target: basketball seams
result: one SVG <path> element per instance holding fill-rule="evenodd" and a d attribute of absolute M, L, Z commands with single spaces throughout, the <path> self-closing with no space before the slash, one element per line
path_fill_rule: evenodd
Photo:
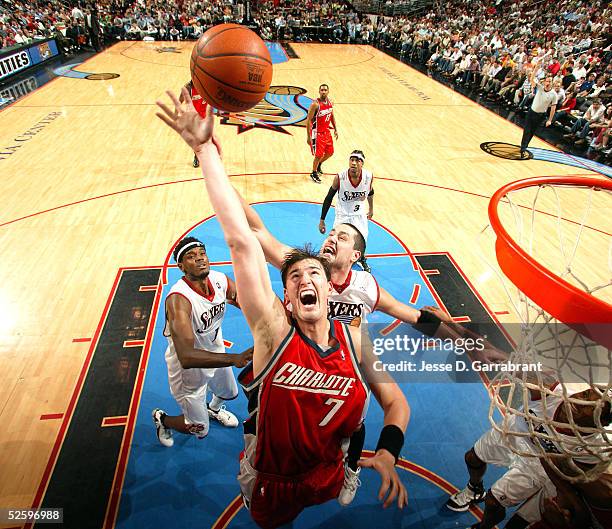
<path fill-rule="evenodd" d="M 257 95 L 263 92 L 260 90 L 248 90 L 244 88 L 235 86 L 225 82 L 221 80 L 209 73 L 205 71 L 203 67 L 197 63 L 195 65 L 197 70 L 198 69 L 206 75 L 216 81 L 216 82 L 225 86 L 244 93 Z M 265 95 L 265 91 L 263 94 Z"/>
<path fill-rule="evenodd" d="M 219 54 L 204 56 L 200 55 L 197 56 L 201 59 L 204 60 L 227 57 L 241 57 L 254 58 L 259 59 L 267 63 L 272 66 L 273 64 L 271 61 L 262 56 L 257 54 L 243 53 L 225 53 Z"/>
<path fill-rule="evenodd" d="M 271 83 L 273 65 L 266 44 L 253 32 L 244 26 L 233 24 L 214 26 L 201 37 L 193 48 L 190 59 L 190 73 L 196 89 L 207 101 L 217 108 L 231 112 L 248 110 L 263 99 Z M 227 33 L 237 29 L 242 30 L 241 33 Z M 217 36 L 223 34 L 223 38 L 214 40 Z"/>

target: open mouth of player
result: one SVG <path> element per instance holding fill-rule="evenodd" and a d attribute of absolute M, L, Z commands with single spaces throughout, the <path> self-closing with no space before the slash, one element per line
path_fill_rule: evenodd
<path fill-rule="evenodd" d="M 328 245 L 323 248 L 321 253 L 325 256 L 335 256 L 336 254 L 335 249 L 332 245 Z"/>
<path fill-rule="evenodd" d="M 303 306 L 308 307 L 314 307 L 317 302 L 316 290 L 308 288 L 310 289 L 305 289 L 301 291 L 299 296 L 300 302 Z"/>

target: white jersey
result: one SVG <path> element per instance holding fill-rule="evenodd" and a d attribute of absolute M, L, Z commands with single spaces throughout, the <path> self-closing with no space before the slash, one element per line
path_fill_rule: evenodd
<path fill-rule="evenodd" d="M 351 270 L 344 284 L 342 285 L 334 285 L 328 301 L 329 314 L 330 318 L 339 320 L 350 325 L 353 320 L 355 324 L 366 323 L 368 314 L 374 311 L 378 303 L 380 294 L 379 286 L 373 276 L 369 272 L 361 271 Z"/>
<path fill-rule="evenodd" d="M 208 351 L 221 353 L 225 352 L 221 326 L 225 314 L 228 283 L 227 277 L 221 272 L 210 270 L 207 281 L 209 289 L 214 293 L 207 298 L 195 291 L 184 277 L 173 285 L 168 295 L 180 295 L 186 298 L 192 306 L 191 319 L 194 338 L 194 348 Z M 173 342 L 166 322 L 164 333 L 168 340 L 169 346 L 168 354 L 176 356 Z"/>
<path fill-rule="evenodd" d="M 334 226 L 343 223 L 349 223 L 355 225 L 367 240 L 368 224 L 367 218 L 368 210 L 367 198 L 372 188 L 373 174 L 362 167 L 361 177 L 357 185 L 353 185 L 349 177 L 349 171 L 348 169 L 338 174 L 339 182 L 339 187 L 337 192 L 336 211 Z"/>
<path fill-rule="evenodd" d="M 583 440 L 579 440 L 576 436 L 563 434 L 546 424 L 540 424 L 534 421 L 533 422 L 535 432 L 545 435 L 553 439 L 537 437 L 530 438 L 532 443 L 539 443 L 544 451 L 550 453 L 577 453 L 584 452 L 584 455 L 575 455 L 572 460 L 580 463 L 595 464 L 601 460 L 590 454 L 582 447 L 586 445 L 603 445 L 603 434 L 596 433 L 590 434 L 581 432 Z M 552 395 L 547 395 L 545 404 L 543 399 L 529 401 L 529 413 L 538 418 L 552 421 L 559 407 L 563 405 L 563 386 L 559 383 L 552 391 Z M 525 419 L 517 416 L 515 425 L 519 428 L 529 432 L 529 427 Z M 598 449 L 594 447 L 595 452 Z"/>

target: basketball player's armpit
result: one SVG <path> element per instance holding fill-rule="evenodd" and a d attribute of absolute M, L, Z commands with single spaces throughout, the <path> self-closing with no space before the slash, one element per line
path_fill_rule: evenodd
<path fill-rule="evenodd" d="M 333 198 L 337 191 L 332 187 L 330 187 L 326 196 L 323 202 L 321 216 L 321 220 L 325 220 L 327 214 L 331 206 L 331 204 L 333 200 Z"/>

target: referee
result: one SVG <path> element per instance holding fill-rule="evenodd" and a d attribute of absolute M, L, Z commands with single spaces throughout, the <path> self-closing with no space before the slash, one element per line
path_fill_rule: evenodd
<path fill-rule="evenodd" d="M 521 154 L 525 153 L 529 144 L 535 133 L 546 117 L 546 112 L 549 111 L 549 116 L 546 122 L 546 128 L 551 125 L 556 108 L 557 100 L 556 92 L 552 88 L 552 76 L 546 76 L 542 83 L 536 79 L 536 68 L 534 67 L 530 80 L 533 87 L 535 83 L 535 86 L 537 90 L 529 110 L 525 119 L 524 129 L 521 144 Z"/>

